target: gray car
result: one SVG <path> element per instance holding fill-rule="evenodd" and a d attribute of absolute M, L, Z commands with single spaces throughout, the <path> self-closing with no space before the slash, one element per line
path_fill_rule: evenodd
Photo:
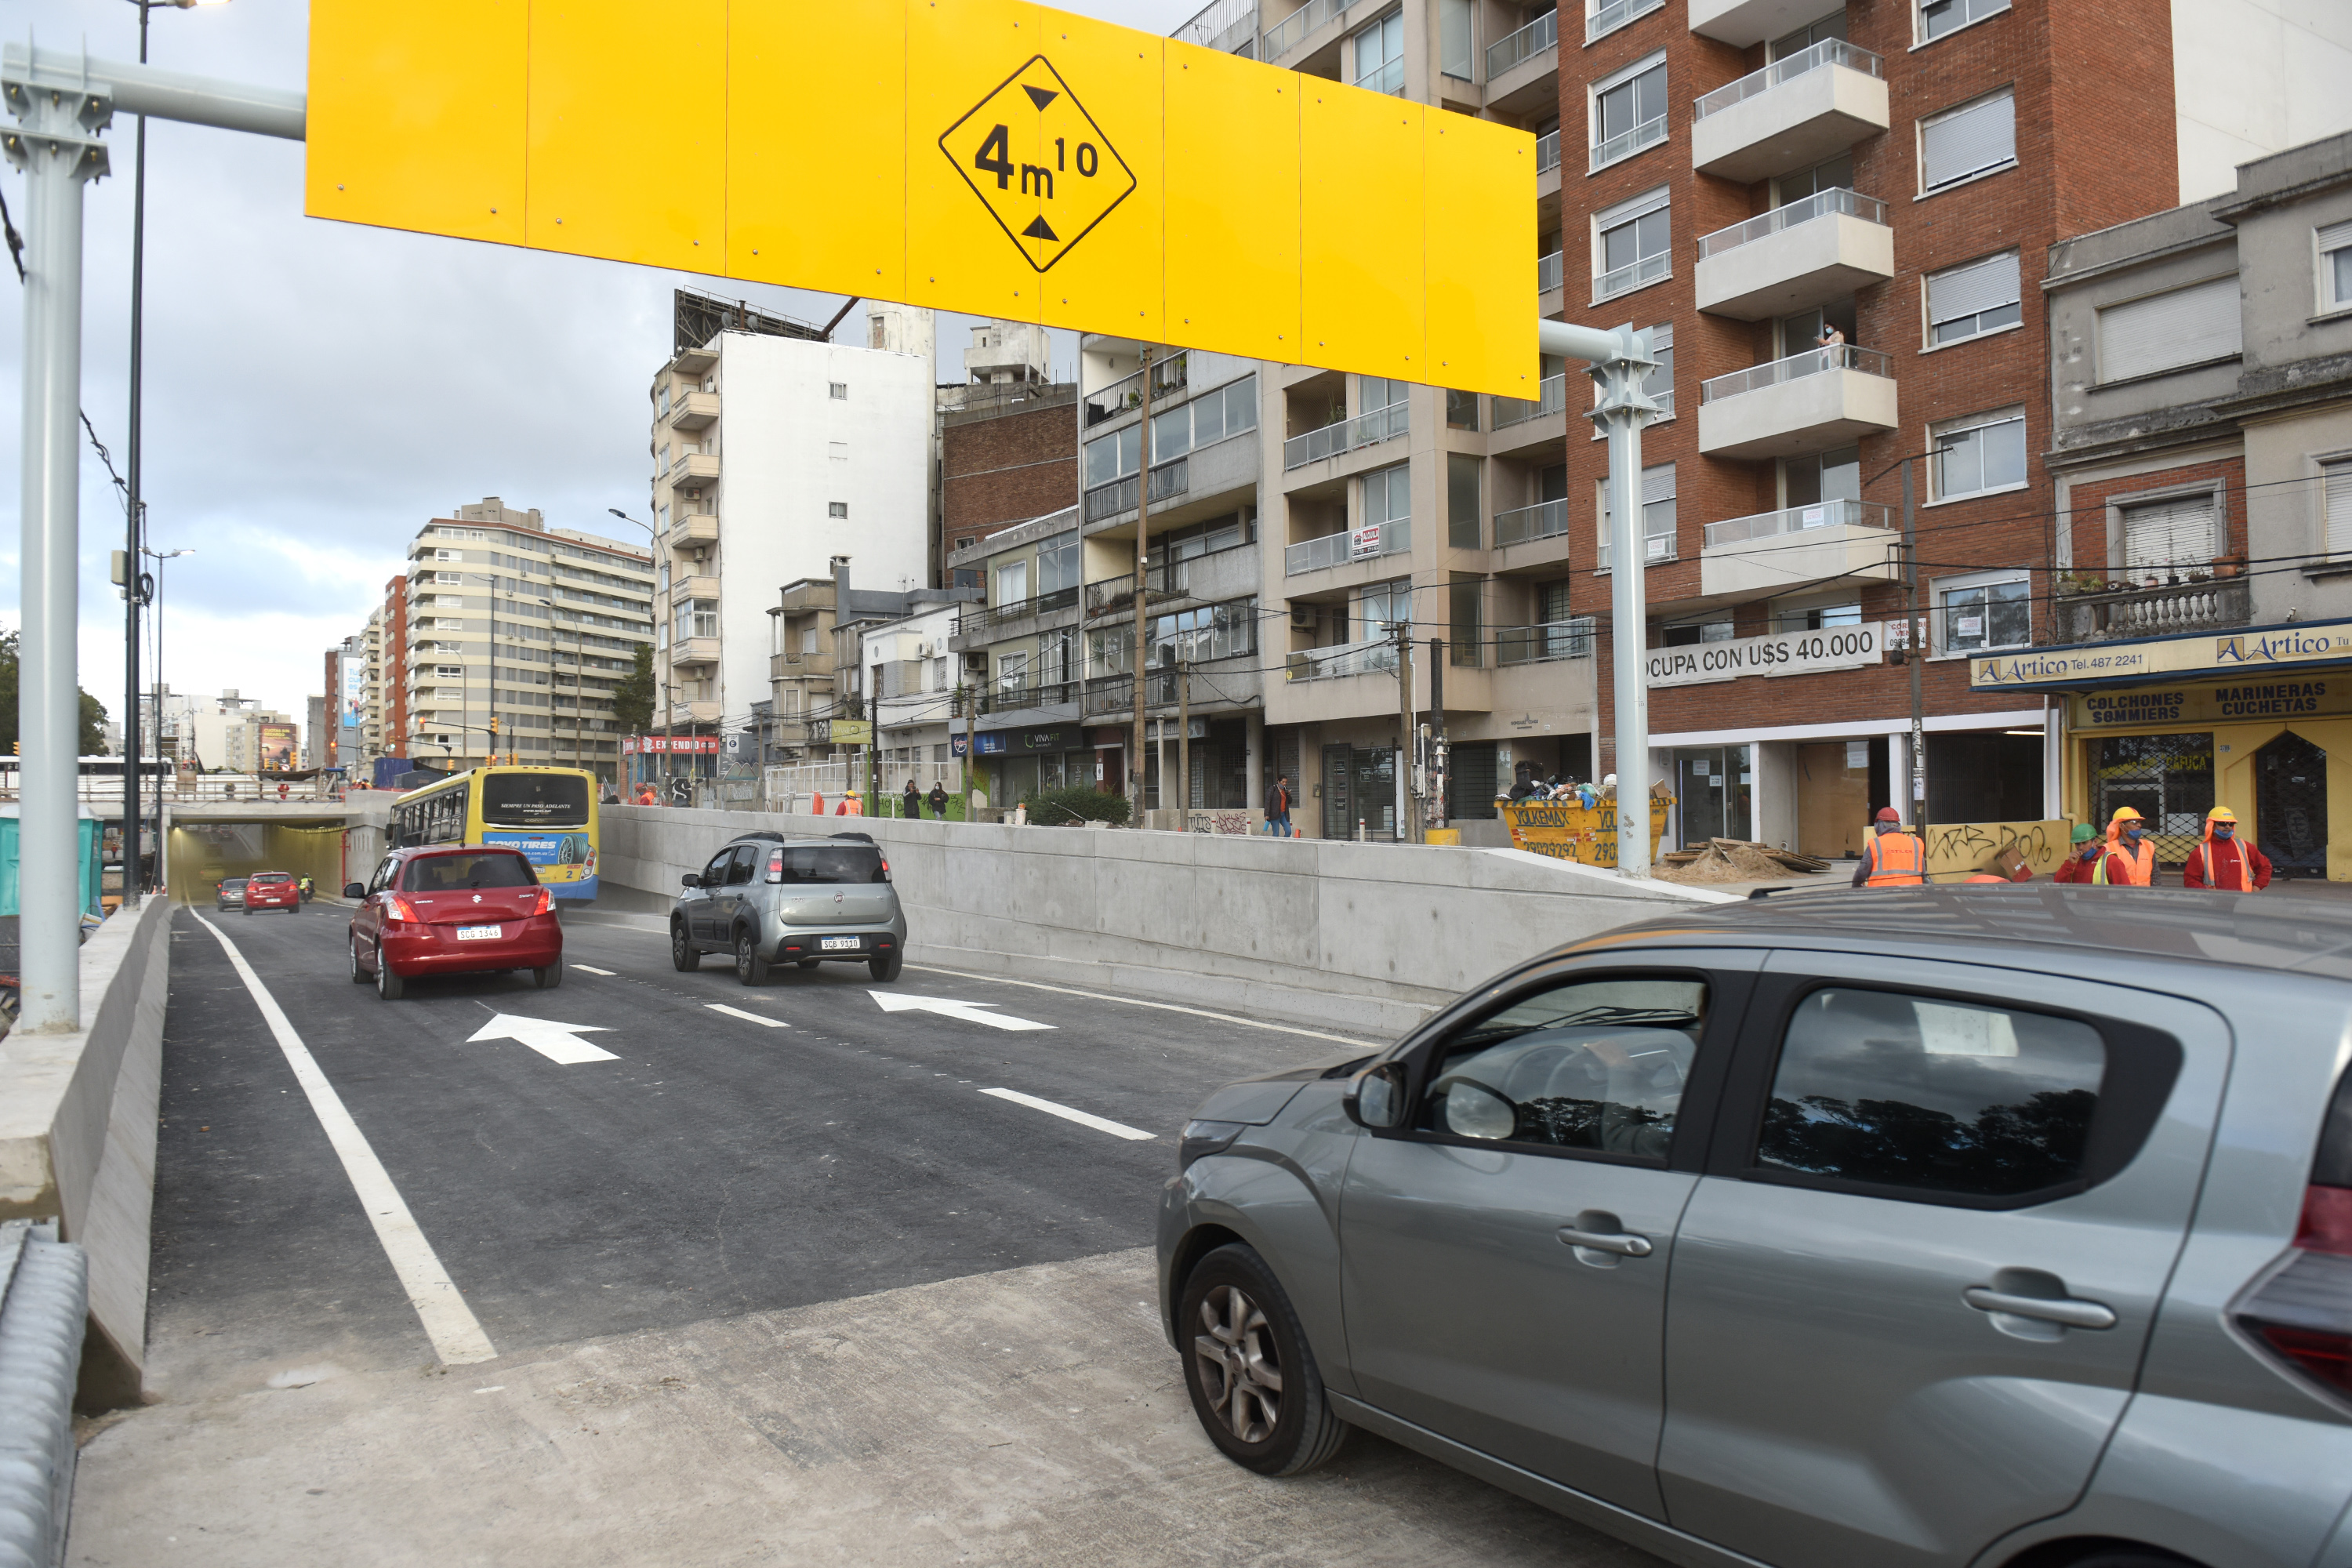
<path fill-rule="evenodd" d="M 1226 1086 L 1197 1110 L 1159 1214 L 1161 1305 L 1200 1420 L 1230 1458 L 1269 1476 L 1309 1468 L 1360 1426 L 1682 1563 L 1827 1568 L 2352 1567 L 2352 911 L 2315 899 L 2039 885 L 1778 896 L 1619 929 L 1509 969 L 1378 1055 Z"/>
<path fill-rule="evenodd" d="M 698 969 L 705 952 L 731 954 L 738 978 L 749 986 L 766 983 L 774 969 L 790 963 L 807 970 L 827 961 L 865 963 L 877 982 L 896 981 L 901 971 L 908 929 L 885 857 L 869 837 L 856 832 L 829 836 L 755 832 L 740 835 L 719 850 L 701 871 L 686 873 L 669 921 L 674 968 L 683 972 Z"/>

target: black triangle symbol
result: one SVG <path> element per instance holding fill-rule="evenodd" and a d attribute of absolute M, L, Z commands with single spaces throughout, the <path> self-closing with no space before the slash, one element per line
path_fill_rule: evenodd
<path fill-rule="evenodd" d="M 1033 221 L 1023 232 L 1023 237 L 1049 241 L 1058 242 L 1058 237 L 1041 215 Z"/>
<path fill-rule="evenodd" d="M 1058 91 L 1024 84 L 1024 89 L 1030 98 L 1037 110 L 1042 110 L 1055 98 L 1059 96 Z"/>

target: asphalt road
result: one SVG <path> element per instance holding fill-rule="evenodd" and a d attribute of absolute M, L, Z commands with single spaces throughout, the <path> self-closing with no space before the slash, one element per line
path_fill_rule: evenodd
<path fill-rule="evenodd" d="M 179 1346 L 158 1369 L 166 1394 L 194 1394 L 297 1344 L 347 1369 L 431 1363 L 436 1352 L 331 1141 L 249 991 L 199 914 L 236 943 L 340 1099 L 498 1354 L 784 1308 L 1150 1245 L 1157 1189 L 1173 1169 L 1175 1131 L 1205 1092 L 1238 1075 L 1353 1054 L 1339 1038 L 910 967 L 895 985 L 876 985 L 862 965 L 829 965 L 748 989 L 713 955 L 699 973 L 675 973 L 661 932 L 581 922 L 568 929 L 564 984 L 541 993 L 522 975 L 427 981 L 391 1004 L 346 977 L 346 910 L 317 904 L 297 914 L 176 913 L 156 1201 L 152 1338 Z M 562 1062 L 517 1038 L 473 1039 L 498 1016 L 593 1028 L 572 1037 L 612 1057 Z M 888 1000 L 958 1002 L 1049 1027 L 1009 1029 L 921 1008 L 886 1009 Z M 988 1092 L 1024 1094 L 1152 1136 L 1127 1137 Z"/>

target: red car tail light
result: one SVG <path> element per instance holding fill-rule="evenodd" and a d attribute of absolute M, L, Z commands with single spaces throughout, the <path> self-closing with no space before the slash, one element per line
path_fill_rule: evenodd
<path fill-rule="evenodd" d="M 765 868 L 765 881 L 770 884 L 781 884 L 784 879 L 785 853 L 782 847 L 770 851 Z"/>
<path fill-rule="evenodd" d="M 418 922 L 420 918 L 413 906 L 402 896 L 395 894 L 387 897 L 385 907 L 385 917 L 387 923 Z"/>
<path fill-rule="evenodd" d="M 2352 1397 L 2352 1072 L 2347 1072 L 2333 1095 L 2292 1249 L 2284 1264 L 2272 1271 L 2231 1310 L 2232 1322 L 2292 1372 L 2334 1394 Z"/>
<path fill-rule="evenodd" d="M 544 915 L 551 912 L 552 904 L 551 892 L 544 887 L 534 889 L 535 896 L 528 913 L 532 916 Z"/>

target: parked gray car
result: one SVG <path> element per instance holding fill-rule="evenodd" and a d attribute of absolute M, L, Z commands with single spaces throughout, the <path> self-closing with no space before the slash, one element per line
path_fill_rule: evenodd
<path fill-rule="evenodd" d="M 1201 1422 L 1229 1458 L 1269 1476 L 1309 1468 L 1360 1425 L 1682 1563 L 1819 1568 L 2352 1568 L 2352 911 L 2315 899 L 2036 885 L 1779 896 L 1631 926 L 1541 955 L 1480 986 L 1378 1055 L 1237 1083 L 1213 1093 L 1188 1126 L 1159 1217 L 1162 1307 Z"/>
<path fill-rule="evenodd" d="M 829 960 L 865 963 L 876 981 L 893 982 L 900 975 L 908 929 L 885 857 L 868 836 L 853 833 L 826 836 L 755 832 L 740 835 L 718 851 L 701 871 L 686 873 L 669 920 L 673 965 L 681 972 L 698 969 L 705 952 L 729 952 L 743 984 L 764 984 L 774 968 L 792 963 L 806 970 Z"/>

